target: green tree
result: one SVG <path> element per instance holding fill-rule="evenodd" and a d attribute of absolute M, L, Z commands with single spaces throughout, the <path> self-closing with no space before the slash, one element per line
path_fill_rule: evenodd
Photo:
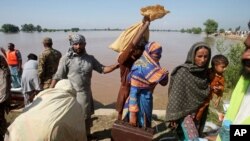
<path fill-rule="evenodd" d="M 196 34 L 200 34 L 202 31 L 203 30 L 199 27 L 193 27 L 192 29 L 192 33 Z"/>
<path fill-rule="evenodd" d="M 186 32 L 188 33 L 192 33 L 192 29 L 187 29 Z"/>
<path fill-rule="evenodd" d="M 71 28 L 71 31 L 74 32 L 78 32 L 79 30 L 79 28 Z"/>
<path fill-rule="evenodd" d="M 238 80 L 241 74 L 242 67 L 241 62 L 241 56 L 245 48 L 244 44 L 242 43 L 236 43 L 238 44 L 231 45 L 231 46 L 226 56 L 228 58 L 229 62 L 229 64 L 226 71 L 225 72 L 225 78 L 227 85 L 227 86 L 229 89 L 233 89 L 235 87 Z"/>
<path fill-rule="evenodd" d="M 218 24 L 215 20 L 209 19 L 204 23 L 205 26 L 205 30 L 204 30 L 207 35 L 207 36 L 216 32 L 217 32 Z"/>
<path fill-rule="evenodd" d="M 32 32 L 36 30 L 35 26 L 32 24 L 23 24 L 25 25 L 21 25 L 21 30 L 25 32 Z"/>
<path fill-rule="evenodd" d="M 186 32 L 185 31 L 185 29 L 183 28 L 179 31 L 182 33 Z"/>
<path fill-rule="evenodd" d="M 2 31 L 5 33 L 16 33 L 20 31 L 18 26 L 16 26 L 12 24 L 3 24 L 2 27 Z"/>
<path fill-rule="evenodd" d="M 39 25 L 36 26 L 36 31 L 41 32 L 42 31 L 42 27 Z"/>
<path fill-rule="evenodd" d="M 46 32 L 48 32 L 48 30 L 49 29 L 45 28 L 41 31 Z"/>
<path fill-rule="evenodd" d="M 220 34 L 221 33 L 225 33 L 225 30 L 223 29 L 219 29 Z"/>

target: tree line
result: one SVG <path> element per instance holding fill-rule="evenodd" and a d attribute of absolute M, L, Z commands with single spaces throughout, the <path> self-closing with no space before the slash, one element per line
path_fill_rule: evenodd
<path fill-rule="evenodd" d="M 199 33 L 204 32 L 208 35 L 207 36 L 211 34 L 217 33 L 217 32 L 221 33 L 225 33 L 225 30 L 220 28 L 218 32 L 218 24 L 215 20 L 211 19 L 207 19 L 203 24 L 205 27 L 204 31 L 203 29 L 199 27 L 195 27 L 187 29 L 181 29 L 180 32 L 184 33 L 184 32 L 196 34 L 201 34 Z M 42 32 L 49 32 L 62 31 L 66 32 L 70 31 L 73 32 L 77 32 L 81 29 L 77 28 L 65 29 L 51 29 L 43 28 L 39 25 L 35 26 L 32 24 L 23 24 L 25 25 L 21 25 L 21 31 L 28 32 L 35 32 L 33 31 Z M 3 25 L 2 26 L 1 31 L 5 33 L 15 33 L 20 32 L 20 30 L 18 26 L 11 24 L 5 24 Z M 119 29 L 115 29 L 113 30 L 109 28 L 105 29 L 101 29 L 103 30 L 112 31 L 120 30 Z M 240 30 L 240 26 L 239 26 L 235 28 L 235 32 L 236 31 Z M 152 30 L 155 31 L 167 31 L 165 30 Z M 229 28 L 229 31 L 232 31 L 232 28 Z M 99 30 L 97 29 L 92 29 L 95 30 Z M 166 30 L 169 31 L 171 30 Z"/>
<path fill-rule="evenodd" d="M 205 27 L 204 32 L 208 35 L 212 34 L 217 32 L 218 28 L 218 24 L 215 20 L 211 19 L 206 20 L 203 24 Z M 202 28 L 198 27 L 192 27 L 194 28 L 182 29 L 179 31 L 183 33 L 184 33 L 184 32 L 196 34 L 200 34 L 202 32 Z"/>
<path fill-rule="evenodd" d="M 26 32 L 36 32 L 34 31 L 41 32 L 49 32 L 62 31 L 60 30 L 53 29 L 43 28 L 39 25 L 35 26 L 32 24 L 27 24 L 21 25 L 21 30 L 18 26 L 11 24 L 3 24 L 1 28 L 1 31 L 5 33 L 17 33 L 21 31 Z M 77 32 L 81 29 L 78 28 L 73 28 L 69 29 L 63 29 L 63 31 L 68 32 L 68 31 Z"/>
<path fill-rule="evenodd" d="M 225 33 L 225 29 L 222 28 L 218 29 L 218 24 L 215 20 L 211 19 L 206 20 L 203 24 L 205 27 L 204 32 L 208 35 L 210 35 L 216 33 Z M 184 33 L 184 32 L 196 34 L 200 34 L 202 31 L 203 30 L 199 27 L 195 27 L 186 29 L 183 28 L 179 31 L 183 33 Z M 231 28 L 227 29 L 229 30 L 227 31 L 236 32 L 240 30 L 240 26 L 237 26 L 234 30 Z"/>

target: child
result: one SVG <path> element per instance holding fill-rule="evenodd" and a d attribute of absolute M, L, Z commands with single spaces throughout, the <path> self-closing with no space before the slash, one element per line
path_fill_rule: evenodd
<path fill-rule="evenodd" d="M 221 55 L 215 55 L 212 59 L 212 63 L 211 61 L 212 67 L 209 72 L 210 84 L 210 94 L 211 98 L 210 107 L 211 112 L 216 111 L 219 117 L 219 121 L 222 121 L 223 119 L 223 104 L 224 103 L 220 102 L 224 91 L 224 78 L 223 74 L 225 70 L 229 63 L 227 58 L 225 56 Z"/>
<path fill-rule="evenodd" d="M 209 74 L 208 72 L 210 83 L 210 93 L 209 95 L 202 105 L 201 105 L 196 114 L 196 119 L 198 122 L 200 126 L 199 132 L 201 133 L 204 127 L 204 126 L 207 116 L 209 103 L 211 108 L 209 108 L 209 109 L 212 113 L 216 113 L 220 122 L 223 120 L 223 107 L 221 102 L 219 101 L 221 100 L 224 89 L 224 82 L 225 82 L 223 74 L 225 70 L 229 63 L 228 59 L 223 55 L 216 55 L 212 58 L 211 63 L 212 66 L 209 70 Z M 210 102 L 211 100 L 211 104 Z"/>

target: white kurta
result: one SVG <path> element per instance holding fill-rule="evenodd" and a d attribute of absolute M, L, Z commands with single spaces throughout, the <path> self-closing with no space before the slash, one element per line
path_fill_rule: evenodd
<path fill-rule="evenodd" d="M 40 81 L 39 82 L 37 70 L 38 68 L 38 62 L 34 60 L 30 60 L 26 62 L 23 67 L 23 70 L 21 82 L 22 92 L 25 93 L 30 92 L 34 90 L 39 90 L 37 91 L 41 90 L 39 85 Z"/>

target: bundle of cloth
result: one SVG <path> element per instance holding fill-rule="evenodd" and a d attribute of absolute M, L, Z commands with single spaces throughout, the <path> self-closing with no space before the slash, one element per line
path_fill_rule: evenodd
<path fill-rule="evenodd" d="M 110 48 L 115 51 L 119 53 L 125 50 L 129 45 L 132 41 L 136 34 L 139 32 L 143 25 L 143 22 L 139 22 L 137 23 L 136 23 L 124 30 L 119 36 L 109 47 Z M 151 20 L 149 21 L 155 21 L 153 20 L 159 19 L 163 17 L 167 14 L 171 12 L 163 7 L 164 6 L 158 5 L 154 5 L 152 6 L 147 6 L 140 9 L 140 12 L 142 16 L 147 17 Z M 147 40 L 145 41 L 149 41 L 149 29 L 146 29 L 146 30 L 143 36 Z"/>
<path fill-rule="evenodd" d="M 72 86 L 69 80 L 64 79 L 59 81 L 54 88 L 47 89 L 39 93 L 35 98 L 32 104 L 24 109 L 23 113 L 19 115 L 9 127 L 5 135 L 5 141 L 59 141 L 67 141 L 71 140 L 78 141 L 85 141 L 87 140 L 85 128 L 85 121 L 82 110 L 80 105 L 76 99 L 76 91 Z"/>

